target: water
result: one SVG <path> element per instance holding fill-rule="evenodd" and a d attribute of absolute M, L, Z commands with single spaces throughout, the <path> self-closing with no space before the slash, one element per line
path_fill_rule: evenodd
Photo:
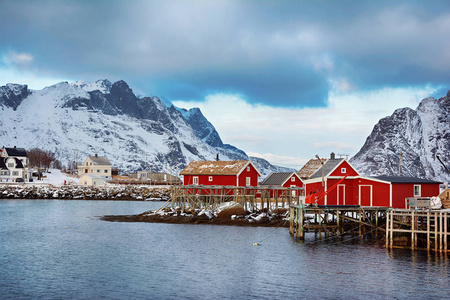
<path fill-rule="evenodd" d="M 406 251 L 388 251 L 384 248 L 357 240 L 316 240 L 308 234 L 304 243 L 290 237 L 287 228 L 263 228 L 223 226 L 107 222 L 99 220 L 97 216 L 112 214 L 135 214 L 160 207 L 162 203 L 144 202 L 34 200 L 0 200 L 0 299 L 304 299 L 389 299 L 448 298 L 450 293 L 448 256 Z"/>

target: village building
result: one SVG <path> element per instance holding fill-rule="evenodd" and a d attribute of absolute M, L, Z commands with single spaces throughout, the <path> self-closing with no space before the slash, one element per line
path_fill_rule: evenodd
<path fill-rule="evenodd" d="M 21 182 L 30 181 L 31 177 L 31 172 L 28 167 L 29 161 L 27 153 L 24 148 L 18 148 L 15 146 L 11 148 L 9 147 L 4 147 L 1 149 L 0 170 L 0 182 Z"/>
<path fill-rule="evenodd" d="M 262 176 L 258 169 L 254 165 L 251 161 L 239 160 L 241 161 L 191 161 L 180 173 L 183 177 L 183 185 L 205 185 L 210 186 L 214 185 L 243 187 L 248 186 L 258 186 L 258 178 Z"/>
<path fill-rule="evenodd" d="M 154 173 L 150 171 L 138 171 L 135 173 L 130 173 L 129 176 L 138 180 L 147 182 L 150 184 L 180 184 L 182 183 L 180 178 L 176 176 L 166 173 Z"/>
<path fill-rule="evenodd" d="M 341 158 L 336 159 L 332 153 L 331 158 L 324 163 L 308 180 L 304 180 L 305 190 L 306 196 L 305 203 L 309 204 L 326 205 L 358 205 L 362 206 L 404 208 L 407 208 L 406 198 L 411 197 L 431 197 L 439 195 L 439 188 L 440 182 L 417 178 L 408 177 L 390 176 L 365 177 L 360 175 L 356 169 L 345 159 Z"/>
<path fill-rule="evenodd" d="M 96 153 L 95 156 L 88 156 L 83 165 L 77 166 L 78 174 L 79 178 L 85 174 L 98 175 L 103 177 L 106 179 L 111 179 L 112 175 L 112 165 L 109 160 L 106 156 L 98 156 Z"/>
<path fill-rule="evenodd" d="M 274 188 L 271 192 L 271 197 L 275 197 L 274 193 L 277 188 L 303 188 L 303 182 L 297 173 L 293 172 L 283 172 L 279 173 L 272 173 L 265 178 L 260 184 L 261 187 L 265 187 Z M 303 189 L 298 191 L 298 195 L 303 197 Z M 278 197 L 280 197 L 283 192 L 282 190 L 278 190 Z M 296 196 L 297 191 L 293 190 L 293 196 Z"/>
<path fill-rule="evenodd" d="M 79 184 L 85 186 L 97 186 L 104 185 L 105 183 L 105 177 L 99 175 L 91 174 L 83 174 L 79 179 Z"/>

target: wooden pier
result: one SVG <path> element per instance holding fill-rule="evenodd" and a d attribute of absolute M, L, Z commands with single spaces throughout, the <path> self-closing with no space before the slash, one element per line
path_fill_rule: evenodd
<path fill-rule="evenodd" d="M 449 252 L 449 230 L 450 215 L 448 211 L 442 210 L 429 210 L 423 211 L 399 209 L 395 209 L 387 211 L 386 236 L 386 248 L 390 249 L 395 248 L 407 248 L 415 250 L 424 250 L 438 252 Z"/>
<path fill-rule="evenodd" d="M 325 237 L 334 236 L 341 236 L 347 234 L 359 234 L 361 237 L 367 233 L 373 233 L 378 234 L 379 231 L 385 232 L 385 226 L 386 212 L 388 208 L 384 207 L 340 206 L 318 206 L 299 205 L 290 207 L 290 234 L 298 238 L 303 240 L 305 232 L 313 232 L 318 234 L 320 240 L 323 232 Z"/>

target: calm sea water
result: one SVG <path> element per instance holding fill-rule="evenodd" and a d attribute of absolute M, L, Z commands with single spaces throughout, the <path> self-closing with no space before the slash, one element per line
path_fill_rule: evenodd
<path fill-rule="evenodd" d="M 290 237 L 287 228 L 253 228 L 225 226 L 156 224 L 146 223 L 120 223 L 101 221 L 98 216 L 110 214 L 135 214 L 160 207 L 162 203 L 147 202 L 30 200 L 0 200 L 0 299 L 304 299 L 411 299 L 450 298 L 449 261 L 447 256 L 405 251 L 389 251 L 375 245 L 355 240 L 316 240 L 313 235 L 307 235 L 305 242 L 300 242 Z"/>

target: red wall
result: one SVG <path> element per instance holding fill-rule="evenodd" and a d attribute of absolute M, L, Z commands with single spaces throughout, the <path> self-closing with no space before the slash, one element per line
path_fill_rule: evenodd
<path fill-rule="evenodd" d="M 198 185 L 209 185 L 232 186 L 236 186 L 237 179 L 237 175 L 183 175 L 183 185 L 193 185 L 193 177 L 198 177 Z M 258 173 L 254 167 L 249 163 L 250 171 L 247 171 L 247 166 L 239 176 L 239 186 L 246 186 L 246 177 L 251 177 L 250 186 L 258 186 Z M 212 181 L 208 181 L 210 176 L 212 176 Z"/>
<path fill-rule="evenodd" d="M 350 165 L 347 161 L 343 161 L 343 162 L 339 164 L 339 166 L 328 176 L 343 176 L 347 175 L 352 176 L 358 176 L 358 174 Z M 342 173 L 341 171 L 343 167 L 344 168 L 346 169 L 346 173 Z"/>
<path fill-rule="evenodd" d="M 414 185 L 421 185 L 421 197 L 431 197 L 439 195 L 439 183 L 431 184 L 424 184 L 402 183 L 393 183 L 393 208 L 406 208 L 405 203 L 405 198 L 414 197 Z"/>

